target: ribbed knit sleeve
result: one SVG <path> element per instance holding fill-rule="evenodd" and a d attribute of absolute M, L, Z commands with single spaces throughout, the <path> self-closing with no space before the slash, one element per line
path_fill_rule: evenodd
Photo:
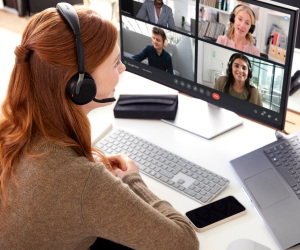
<path fill-rule="evenodd" d="M 92 167 L 85 186 L 82 193 L 82 217 L 88 232 L 92 236 L 102 237 L 134 249 L 143 250 L 155 250 L 160 249 L 169 250 L 193 250 L 199 249 L 199 243 L 195 233 L 186 219 L 179 213 L 167 202 L 161 200 L 148 189 L 138 173 L 134 173 L 124 177 L 123 181 L 109 173 L 102 164 L 93 164 L 97 166 Z"/>

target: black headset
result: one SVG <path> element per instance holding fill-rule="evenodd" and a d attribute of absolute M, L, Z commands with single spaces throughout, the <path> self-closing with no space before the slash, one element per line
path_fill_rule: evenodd
<path fill-rule="evenodd" d="M 233 57 L 237 55 L 242 55 L 239 53 L 235 53 L 233 54 L 232 54 L 228 62 L 227 67 L 227 71 L 226 69 L 227 77 L 231 72 L 232 74 L 232 67 L 233 61 Z M 248 76 L 247 78 L 251 79 L 252 77 L 252 66 L 250 61 L 245 55 L 246 60 L 247 58 L 248 66 Z"/>
<path fill-rule="evenodd" d="M 234 12 L 237 7 L 244 6 L 251 10 L 253 14 L 255 20 L 255 14 L 253 10 L 248 6 L 243 4 L 240 4 L 236 6 L 231 13 L 229 17 L 229 21 L 232 23 L 234 23 L 235 17 L 235 16 Z M 253 33 L 255 29 L 255 25 L 252 24 L 252 19 L 251 21 L 251 26 L 249 30 L 249 33 L 253 34 Z"/>
<path fill-rule="evenodd" d="M 76 37 L 77 58 L 78 62 L 78 73 L 73 76 L 69 81 L 67 85 L 66 92 L 68 96 L 75 104 L 80 105 L 84 105 L 92 101 L 100 103 L 114 102 L 117 99 L 113 98 L 108 98 L 100 100 L 96 99 L 95 98 L 97 91 L 97 87 L 94 80 L 91 75 L 85 72 L 85 67 L 84 54 L 82 42 L 80 35 L 81 34 L 79 21 L 78 16 L 73 6 L 65 2 L 61 2 L 56 5 L 57 10 L 63 17 L 69 25 L 74 33 Z"/>

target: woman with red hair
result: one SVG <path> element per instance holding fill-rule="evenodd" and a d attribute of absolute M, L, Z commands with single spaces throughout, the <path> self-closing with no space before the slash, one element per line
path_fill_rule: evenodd
<path fill-rule="evenodd" d="M 91 146 L 91 132 L 87 113 L 96 108 L 106 105 L 92 101 L 82 106 L 76 105 L 66 94 L 67 83 L 78 71 L 75 37 L 67 23 L 55 8 L 50 8 L 32 17 L 22 36 L 21 45 L 15 48 L 16 60 L 9 84 L 6 97 L 1 107 L 0 132 L 0 249 L 7 249 L 119 249 L 173 249 L 188 250 L 199 249 L 199 242 L 192 228 L 184 217 L 167 202 L 161 200 L 149 191 L 138 172 L 138 166 L 124 154 L 105 156 L 100 150 Z M 119 60 L 120 51 L 117 42 L 117 30 L 111 22 L 102 19 L 99 14 L 82 6 L 75 6 L 80 24 L 85 63 L 85 71 L 93 77 L 97 86 L 97 99 L 113 97 L 115 87 L 125 67 Z"/>

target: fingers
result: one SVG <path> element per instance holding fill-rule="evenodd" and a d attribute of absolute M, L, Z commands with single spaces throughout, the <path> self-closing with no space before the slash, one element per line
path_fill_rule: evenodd
<path fill-rule="evenodd" d="M 128 157 L 127 155 L 123 154 L 119 154 L 115 155 L 111 155 L 107 157 L 111 165 L 116 165 L 124 171 L 128 170 L 127 169 L 128 164 L 132 164 L 133 160 Z"/>

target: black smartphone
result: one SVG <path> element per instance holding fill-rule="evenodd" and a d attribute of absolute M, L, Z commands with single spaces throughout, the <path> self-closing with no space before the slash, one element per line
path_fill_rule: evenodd
<path fill-rule="evenodd" d="M 203 206 L 190 211 L 186 212 L 186 216 L 197 232 L 202 232 L 231 220 L 239 217 L 246 214 L 246 209 L 237 199 L 232 196 L 229 196 L 222 199 L 215 201 Z"/>

